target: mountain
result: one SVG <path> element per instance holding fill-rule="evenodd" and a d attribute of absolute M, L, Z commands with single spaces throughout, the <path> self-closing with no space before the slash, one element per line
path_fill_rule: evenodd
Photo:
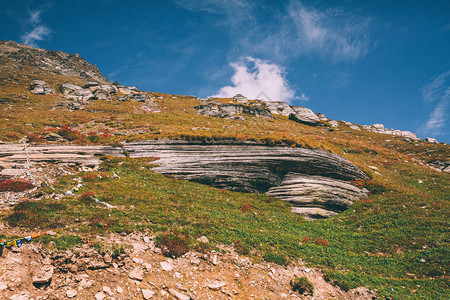
<path fill-rule="evenodd" d="M 410 132 L 384 128 L 383 124 L 361 125 L 330 119 L 305 107 L 291 106 L 281 101 L 250 100 L 239 94 L 232 98 L 198 98 L 194 96 L 170 95 L 109 82 L 98 69 L 78 55 L 33 48 L 10 41 L 0 41 L 0 197 L 3 210 L 4 239 L 32 235 L 35 231 L 50 232 L 34 244 L 27 244 L 18 253 L 15 247 L 5 247 L 5 260 L 10 263 L 17 259 L 23 260 L 30 272 L 12 272 L 6 263 L 0 281 L 8 283 L 3 291 L 9 298 L 22 291 L 31 297 L 49 295 L 52 289 L 61 297 L 89 297 L 119 294 L 133 298 L 170 295 L 176 298 L 249 298 L 251 294 L 273 299 L 306 297 L 359 299 L 364 298 L 435 298 L 448 294 L 446 283 L 448 248 L 447 228 L 450 147 L 433 139 L 421 140 Z M 115 287 L 124 279 L 133 284 L 119 293 Z M 113 278 L 102 278 L 113 273 Z"/>

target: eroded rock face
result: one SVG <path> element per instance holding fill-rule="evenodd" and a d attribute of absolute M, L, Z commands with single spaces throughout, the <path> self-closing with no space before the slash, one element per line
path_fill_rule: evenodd
<path fill-rule="evenodd" d="M 367 196 L 366 192 L 350 184 L 349 181 L 367 178 L 364 172 L 342 157 L 325 151 L 283 147 L 272 147 L 255 143 L 220 142 L 207 144 L 189 141 L 158 140 L 128 143 L 123 147 L 131 157 L 158 157 L 153 171 L 225 189 L 243 192 L 264 193 L 293 204 L 295 212 L 314 217 L 326 217 L 345 210 L 355 201 Z M 28 148 L 30 162 L 54 162 L 91 167 L 100 163 L 99 155 L 103 154 L 123 156 L 123 149 L 104 146 L 77 146 L 41 145 Z M 0 164 L 3 168 L 2 173 L 6 175 L 13 175 L 14 170 L 19 170 L 26 163 L 27 157 L 23 150 L 23 145 L 13 144 L 1 144 L 0 149 Z"/>
<path fill-rule="evenodd" d="M 284 116 L 288 116 L 293 113 L 295 113 L 291 107 L 286 103 L 282 101 L 265 101 L 264 104 L 269 110 L 272 114 L 279 114 Z"/>
<path fill-rule="evenodd" d="M 55 93 L 55 91 L 52 87 L 48 86 L 46 82 L 41 80 L 32 80 L 29 88 L 31 93 L 42 95 L 51 94 L 51 93 Z"/>
<path fill-rule="evenodd" d="M 212 103 L 208 103 L 208 104 L 195 107 L 200 114 L 210 116 L 224 118 L 234 118 L 240 114 L 245 114 L 252 115 L 260 117 L 265 117 L 273 120 L 273 117 L 269 110 L 265 108 L 254 106 L 249 106 L 238 104 L 230 104 Z"/>

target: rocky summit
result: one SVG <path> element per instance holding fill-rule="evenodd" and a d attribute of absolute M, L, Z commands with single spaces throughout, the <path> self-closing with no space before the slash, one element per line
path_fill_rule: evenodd
<path fill-rule="evenodd" d="M 0 39 L 0 251 L 0 299 L 379 299 L 436 299 L 447 294 L 448 244 L 445 234 L 448 230 L 450 154 L 449 146 L 431 137 L 422 140 L 410 131 L 386 128 L 383 124 L 359 125 L 282 101 L 261 101 L 240 93 L 231 98 L 174 95 L 109 81 L 97 68 L 79 55 L 40 49 Z"/>

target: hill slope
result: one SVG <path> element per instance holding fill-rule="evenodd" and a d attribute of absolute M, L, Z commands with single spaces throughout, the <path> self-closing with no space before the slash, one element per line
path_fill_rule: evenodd
<path fill-rule="evenodd" d="M 4 205 L 10 202 L 16 206 L 3 209 L 4 237 L 8 238 L 51 229 L 59 235 L 44 237 L 48 247 L 60 249 L 91 241 L 98 253 L 113 255 L 113 261 L 119 265 L 121 256 L 138 255 L 131 250 L 115 248 L 120 244 L 117 235 L 155 236 L 158 252 L 175 243 L 192 250 L 187 255 L 206 252 L 206 256 L 244 254 L 264 266 L 268 263 L 299 265 L 299 260 L 322 269 L 329 281 L 344 290 L 365 286 L 385 298 L 443 298 L 448 292 L 448 244 L 449 174 L 441 170 L 449 170 L 449 145 L 426 143 L 407 133 L 387 132 L 379 126 L 367 128 L 344 122 L 335 122 L 311 115 L 309 111 L 279 103 L 266 103 L 241 99 L 199 99 L 195 97 L 141 91 L 137 88 L 110 84 L 96 69 L 78 56 L 36 49 L 8 42 L 0 42 L 0 140 L 11 143 L 66 145 L 102 145 L 126 148 L 126 143 L 149 140 L 164 139 L 194 141 L 206 144 L 227 142 L 246 143 L 327 151 L 341 156 L 361 169 L 371 179 L 352 181 L 355 188 L 367 188 L 372 194 L 369 198 L 355 202 L 344 212 L 327 219 L 310 222 L 290 212 L 288 203 L 262 195 L 232 192 L 174 178 L 168 178 L 153 172 L 155 158 L 101 157 L 103 164 L 93 169 L 77 166 L 76 161 L 62 165 L 54 161 L 34 162 L 15 173 L 40 186 L 28 192 L 1 192 Z M 283 277 L 283 287 L 262 289 L 260 297 L 278 298 L 290 289 L 287 277 L 306 276 L 313 282 L 314 277 L 302 271 Z M 79 269 L 66 268 L 56 254 L 48 257 L 57 277 L 65 272 L 76 274 Z M 170 289 L 184 291 L 172 281 L 165 288 L 163 283 L 154 283 L 153 289 L 159 296 Z M 150 285 L 159 271 L 153 274 L 148 269 L 140 286 Z M 245 284 L 232 287 L 242 291 L 230 297 L 247 298 Z M 271 271 L 269 265 L 260 270 L 259 276 L 267 276 Z M 13 286 L 8 295 L 32 286 Z M 205 245 L 195 239 L 205 235 L 210 241 Z M 1 183 L 6 191 L 9 178 L 1 177 Z M 50 287 L 60 289 L 63 284 L 55 280 Z M 124 267 L 139 266 L 135 261 L 127 261 Z M 327 297 L 317 285 L 316 295 Z M 201 288 L 197 295 L 201 300 L 205 297 Z M 345 297 L 342 291 L 336 291 L 335 297 Z M 221 273 L 225 281 L 230 279 L 230 274 Z M 196 287 L 192 286 L 191 296 L 195 298 Z M 219 287 L 216 295 L 226 295 Z M 125 244 L 135 243 L 131 237 Z M 113 269 L 112 264 L 101 268 Z"/>

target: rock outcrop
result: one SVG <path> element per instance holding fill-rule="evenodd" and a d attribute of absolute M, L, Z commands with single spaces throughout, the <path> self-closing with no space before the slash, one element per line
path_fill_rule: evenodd
<path fill-rule="evenodd" d="M 0 59 L 8 59 L 21 66 L 29 66 L 37 68 L 45 72 L 49 72 L 57 75 L 74 76 L 87 80 L 93 80 L 107 83 L 109 82 L 100 72 L 96 66 L 87 62 L 78 54 L 70 54 L 59 51 L 49 51 L 42 49 L 38 49 L 11 41 L 0 40 Z"/>
<path fill-rule="evenodd" d="M 45 81 L 41 80 L 35 80 L 37 79 L 33 80 L 32 80 L 29 88 L 30 92 L 34 94 L 44 95 L 49 94 L 55 93 L 55 91 L 52 87 L 48 86 L 48 85 Z"/>
<path fill-rule="evenodd" d="M 195 107 L 199 114 L 216 117 L 233 119 L 234 118 L 241 118 L 239 115 L 245 114 L 272 119 L 274 118 L 268 109 L 262 107 L 242 105 L 243 104 L 225 104 L 212 102 L 205 105 L 200 105 Z"/>
<path fill-rule="evenodd" d="M 290 106 L 294 113 L 289 114 L 289 119 L 293 120 L 297 122 L 311 126 L 326 126 L 322 123 L 321 123 L 319 118 L 311 109 L 304 107 L 294 106 Z"/>
<path fill-rule="evenodd" d="M 50 162 L 82 167 L 94 167 L 100 163 L 99 155 L 123 155 L 123 149 L 132 157 L 158 157 L 153 170 L 160 173 L 225 189 L 243 192 L 267 193 L 275 198 L 291 202 L 294 212 L 313 217 L 326 217 L 343 211 L 355 201 L 367 196 L 367 192 L 351 185 L 349 181 L 367 179 L 366 175 L 357 167 L 342 157 L 328 152 L 301 148 L 273 147 L 255 143 L 239 143 L 225 142 L 205 144 L 198 142 L 162 140 L 136 142 L 125 144 L 123 148 L 103 146 L 78 146 L 40 145 L 27 148 L 29 160 L 33 163 Z M 25 165 L 27 158 L 22 145 L 12 144 L 2 144 L 0 148 L 0 165 L 3 169 L 1 174 L 14 175 Z"/>

